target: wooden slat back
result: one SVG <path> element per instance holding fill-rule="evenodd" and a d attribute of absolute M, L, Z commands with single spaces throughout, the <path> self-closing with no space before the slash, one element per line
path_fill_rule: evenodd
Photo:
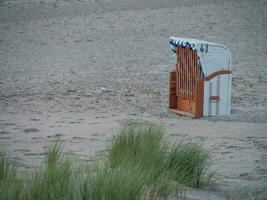
<path fill-rule="evenodd" d="M 178 47 L 176 52 L 177 52 L 176 76 L 177 77 L 176 86 L 176 93 L 178 97 L 181 97 L 185 99 L 194 100 L 196 99 L 196 86 L 195 88 L 196 83 L 196 79 L 201 77 L 201 70 L 198 61 L 198 57 L 196 52 L 188 48 L 184 48 Z"/>

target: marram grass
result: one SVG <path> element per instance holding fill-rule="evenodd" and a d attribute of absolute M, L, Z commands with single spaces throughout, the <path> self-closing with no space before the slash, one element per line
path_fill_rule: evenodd
<path fill-rule="evenodd" d="M 113 199 L 124 200 L 122 199 L 133 200 L 142 199 L 146 190 L 143 175 L 139 173 L 135 168 L 121 168 L 119 167 L 115 169 L 111 169 L 104 166 L 98 166 L 93 169 L 85 178 L 83 182 L 83 186 L 81 192 L 83 199 L 102 200 L 115 200 Z"/>
<path fill-rule="evenodd" d="M 185 199 L 185 186 L 198 187 L 208 184 L 212 184 L 211 179 L 213 175 L 207 168 L 208 153 L 199 145 L 184 141 L 178 141 L 175 143 L 171 143 L 166 139 L 164 128 L 150 124 L 138 124 L 129 122 L 122 127 L 117 135 L 113 136 L 107 145 L 107 152 L 104 157 L 88 164 L 77 164 L 71 159 L 65 157 L 59 144 L 52 145 L 47 151 L 45 159 L 42 165 L 31 172 L 24 173 L 16 167 L 12 161 L 3 153 L 0 154 L 0 200 L 89 200 L 143 200 L 166 199 Z"/>
<path fill-rule="evenodd" d="M 212 184 L 214 174 L 207 169 L 208 153 L 201 145 L 189 142 L 181 139 L 173 144 L 168 141 L 164 136 L 165 132 L 161 127 L 150 124 L 138 124 L 130 122 L 123 126 L 118 134 L 113 137 L 108 147 L 108 153 L 107 157 L 111 168 L 118 166 L 137 165 L 141 166 L 142 169 L 151 175 L 152 182 L 163 174 L 171 179 L 188 186 L 195 187 Z"/>
<path fill-rule="evenodd" d="M 193 187 L 200 187 L 204 185 L 211 185 L 214 180 L 214 173 L 210 172 L 207 168 L 208 153 L 199 144 L 182 141 L 179 141 L 172 145 L 167 156 L 167 167 L 171 172 L 173 179 L 180 183 Z"/>

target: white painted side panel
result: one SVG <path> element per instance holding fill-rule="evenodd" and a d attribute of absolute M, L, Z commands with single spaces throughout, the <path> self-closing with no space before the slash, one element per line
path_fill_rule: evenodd
<path fill-rule="evenodd" d="M 200 56 L 200 61 L 202 64 L 202 69 L 204 73 L 205 77 L 208 76 L 217 71 L 224 70 L 229 70 L 230 62 L 229 55 L 225 54 L 206 53 L 202 53 Z"/>
<path fill-rule="evenodd" d="M 205 81 L 204 84 L 204 99 L 203 112 L 203 116 L 220 116 L 229 115 L 229 111 L 230 107 L 229 108 L 230 102 L 230 97 L 229 99 L 231 80 L 231 76 L 229 75 L 221 75 L 216 77 L 209 81 Z M 210 96 L 219 96 L 220 100 L 218 101 L 210 101 Z"/>
<path fill-rule="evenodd" d="M 229 77 L 229 83 L 228 98 L 228 116 L 230 116 L 231 104 L 231 94 L 232 80 L 232 74 L 230 74 Z"/>
<path fill-rule="evenodd" d="M 228 103 L 229 97 L 228 99 L 229 91 L 229 75 L 221 75 L 220 78 L 221 83 L 220 92 L 220 96 L 219 94 L 220 98 L 219 109 L 220 110 L 219 115 L 228 115 Z"/>
<path fill-rule="evenodd" d="M 204 81 L 204 98 L 203 102 L 204 100 L 203 111 L 203 116 L 209 116 L 209 81 Z"/>

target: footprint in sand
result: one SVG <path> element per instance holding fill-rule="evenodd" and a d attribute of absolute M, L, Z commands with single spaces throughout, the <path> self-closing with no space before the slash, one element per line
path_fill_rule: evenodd
<path fill-rule="evenodd" d="M 53 134 L 55 135 L 50 135 L 46 137 L 48 138 L 60 138 L 64 136 L 64 134 Z"/>
<path fill-rule="evenodd" d="M 16 125 L 18 126 L 11 128 L 14 130 L 20 130 L 24 128 L 26 126 L 20 125 Z"/>
<path fill-rule="evenodd" d="M 238 175 L 240 176 L 239 177 L 244 180 L 255 180 L 256 178 L 251 175 L 252 174 L 246 173 L 242 173 Z"/>
<path fill-rule="evenodd" d="M 71 138 L 74 140 L 82 140 L 86 138 L 80 137 L 75 136 Z"/>
<path fill-rule="evenodd" d="M 197 139 L 201 141 L 205 141 L 207 138 L 208 137 L 200 136 L 196 136 Z"/>
<path fill-rule="evenodd" d="M 0 131 L 0 135 L 7 135 L 11 132 L 6 131 Z"/>
<path fill-rule="evenodd" d="M 12 151 L 17 152 L 22 152 L 27 153 L 25 152 L 30 152 L 30 150 L 26 149 L 15 149 Z"/>
<path fill-rule="evenodd" d="M 234 153 L 229 151 L 225 151 L 223 152 L 219 152 L 222 154 L 227 154 Z"/>
<path fill-rule="evenodd" d="M 15 126 L 17 124 L 13 123 L 2 123 L 1 122 L 0 127 L 2 126 L 6 127 L 7 126 Z"/>
<path fill-rule="evenodd" d="M 173 133 L 169 135 L 172 137 L 176 137 L 180 135 L 180 134 Z"/>
<path fill-rule="evenodd" d="M 49 141 L 54 142 L 61 142 L 59 143 L 64 142 L 66 141 L 65 136 L 64 134 L 55 134 L 53 135 L 47 136 L 48 139 L 52 139 Z"/>
<path fill-rule="evenodd" d="M 248 136 L 245 138 L 250 139 L 254 139 L 258 137 L 253 136 Z"/>
<path fill-rule="evenodd" d="M 96 137 L 100 137 L 101 135 L 98 133 L 93 133 L 92 136 Z"/>
<path fill-rule="evenodd" d="M 31 121 L 40 121 L 40 119 L 36 118 L 32 118 Z"/>
<path fill-rule="evenodd" d="M 62 120 L 61 121 L 57 121 L 54 123 L 66 123 L 66 122 Z"/>
<path fill-rule="evenodd" d="M 27 128 L 23 130 L 25 133 L 32 133 L 39 132 L 39 129 L 33 128 Z"/>
<path fill-rule="evenodd" d="M 46 155 L 46 153 L 45 152 L 39 153 L 30 152 L 28 153 L 24 153 L 25 156 L 38 156 L 38 157 Z"/>
<path fill-rule="evenodd" d="M 74 124 L 78 124 L 82 122 L 79 121 L 71 121 L 67 123 Z"/>
<path fill-rule="evenodd" d="M 88 140 L 93 141 L 98 141 L 100 139 L 96 138 L 91 138 Z"/>
<path fill-rule="evenodd" d="M 256 169 L 257 172 L 262 175 L 266 175 L 267 173 L 267 169 L 260 166 L 257 166 Z"/>
<path fill-rule="evenodd" d="M 0 137 L 0 140 L 4 140 L 11 139 L 11 137 Z"/>
<path fill-rule="evenodd" d="M 45 139 L 42 137 L 34 137 L 30 139 L 34 142 L 39 142 Z"/>
<path fill-rule="evenodd" d="M 239 147 L 232 145 L 225 147 L 228 149 L 237 149 Z"/>

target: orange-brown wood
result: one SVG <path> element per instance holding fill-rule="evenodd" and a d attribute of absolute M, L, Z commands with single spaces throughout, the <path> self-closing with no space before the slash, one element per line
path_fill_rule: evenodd
<path fill-rule="evenodd" d="M 190 51 L 190 55 L 189 57 L 190 63 L 189 61 L 190 67 L 190 71 L 189 69 L 190 77 L 189 83 L 190 88 L 189 86 L 190 90 L 190 95 L 189 97 L 192 101 L 193 99 L 193 86 L 194 88 L 193 83 L 193 79 L 194 75 L 193 72 L 194 68 L 193 61 L 193 51 Z"/>
<path fill-rule="evenodd" d="M 207 77 L 204 78 L 205 81 L 208 81 L 212 79 L 217 76 L 225 74 L 229 74 L 233 73 L 229 70 L 219 70 L 221 71 L 217 71 L 213 73 Z"/>
<path fill-rule="evenodd" d="M 177 104 L 176 101 L 177 103 L 176 90 L 176 73 L 177 72 L 174 71 L 170 72 L 170 76 L 169 89 L 169 108 L 171 109 L 175 109 L 177 108 Z"/>
<path fill-rule="evenodd" d="M 177 100 L 177 109 L 185 112 L 194 114 L 195 112 L 195 101 L 181 97 L 178 97 Z"/>
<path fill-rule="evenodd" d="M 188 98 L 188 80 L 189 76 L 188 71 L 188 50 L 187 52 L 184 48 L 185 54 L 185 58 L 184 56 L 185 62 L 185 96 L 187 100 Z"/>
<path fill-rule="evenodd" d="M 177 89 L 176 87 L 177 95 L 177 110 L 181 111 L 185 113 L 189 113 L 194 114 L 196 109 L 195 94 L 195 87 L 194 80 L 196 77 L 197 60 L 196 53 L 190 49 L 182 48 L 177 48 L 177 69 L 176 67 L 177 73 Z"/>
<path fill-rule="evenodd" d="M 176 113 L 184 114 L 196 117 L 201 117 L 203 114 L 203 106 L 204 86 L 204 82 L 202 77 L 201 79 L 201 72 L 199 64 L 198 57 L 196 52 L 188 48 L 183 48 L 179 47 L 176 49 L 177 55 L 177 60 L 175 72 L 171 72 L 170 77 L 170 86 L 169 109 L 177 111 Z M 200 79 L 203 82 L 199 82 Z"/>
<path fill-rule="evenodd" d="M 195 117 L 194 114 L 182 111 L 175 109 L 169 109 L 170 111 L 180 115 L 184 115 L 194 118 Z"/>
<path fill-rule="evenodd" d="M 195 101 L 196 103 L 195 118 L 199 118 L 203 116 L 203 111 L 204 95 L 204 80 L 201 78 L 197 78 L 196 81 L 196 101 Z"/>
<path fill-rule="evenodd" d="M 179 89 L 181 84 L 180 79 L 180 70 L 179 72 L 180 66 L 180 53 L 178 52 L 179 50 L 177 47 L 177 57 L 176 72 L 176 96 L 179 96 L 180 94 L 180 93 Z"/>

